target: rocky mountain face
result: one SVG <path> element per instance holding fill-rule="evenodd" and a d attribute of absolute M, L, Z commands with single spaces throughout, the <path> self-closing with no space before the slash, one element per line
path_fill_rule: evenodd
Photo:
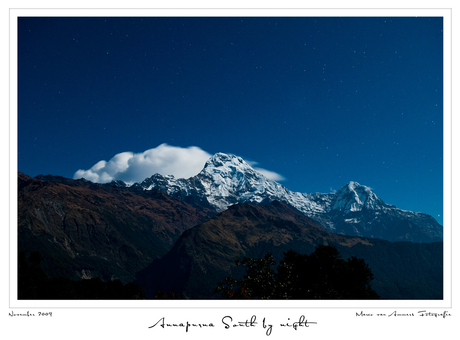
<path fill-rule="evenodd" d="M 158 191 L 134 192 L 122 186 L 96 184 L 83 180 L 73 180 L 52 176 L 40 176 L 34 178 L 18 173 L 18 250 L 30 252 L 39 251 L 42 256 L 42 267 L 49 277 L 85 278 L 100 277 L 106 280 L 118 278 L 125 282 L 132 281 L 136 272 L 142 269 L 152 261 L 166 254 L 177 239 L 184 231 L 208 219 L 207 215 L 186 203 L 174 199 Z"/>
<path fill-rule="evenodd" d="M 242 274 L 234 261 L 244 257 L 261 258 L 268 252 L 272 253 L 277 260 L 281 260 L 284 252 L 291 250 L 308 255 L 320 244 L 334 245 L 345 258 L 355 256 L 365 259 L 374 275 L 373 287 L 382 298 L 391 299 L 442 299 L 442 243 L 426 243 L 392 242 L 376 239 L 340 235 L 329 232 L 320 225 L 287 204 L 277 201 L 273 201 L 264 205 L 254 205 L 246 203 L 235 204 L 213 218 L 184 232 L 168 253 L 160 259 L 154 261 L 137 275 L 137 283 L 145 288 L 149 297 L 153 297 L 158 291 L 167 292 L 171 291 L 189 298 L 205 299 L 218 298 L 212 291 L 228 276 L 237 277 Z"/>
<path fill-rule="evenodd" d="M 258 204 L 278 200 L 288 204 L 319 223 L 329 231 L 340 234 L 378 238 L 394 241 L 429 242 L 442 241 L 443 230 L 441 225 L 432 217 L 426 214 L 405 211 L 385 203 L 372 192 L 370 188 L 351 181 L 335 193 L 300 193 L 291 191 L 280 184 L 267 178 L 262 174 L 256 171 L 241 158 L 236 156 L 219 153 L 209 159 L 201 172 L 197 175 L 188 179 L 177 179 L 172 176 L 164 176 L 157 174 L 141 182 L 133 185 L 132 189 L 158 190 L 200 208 L 213 209 L 217 212 L 221 212 L 236 203 L 254 203 Z"/>

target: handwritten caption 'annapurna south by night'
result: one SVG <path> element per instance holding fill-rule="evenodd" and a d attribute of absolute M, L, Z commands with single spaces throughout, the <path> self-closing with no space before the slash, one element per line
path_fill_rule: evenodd
<path fill-rule="evenodd" d="M 228 330 L 238 328 L 256 328 L 258 327 L 264 330 L 267 336 L 271 335 L 275 325 L 269 322 L 266 318 L 258 319 L 256 315 L 254 315 L 249 318 L 243 320 L 239 320 L 228 315 L 221 318 L 220 323 L 194 323 L 187 321 L 178 323 L 168 322 L 165 317 L 160 318 L 156 323 L 149 327 L 150 328 L 160 327 L 163 328 L 183 328 L 187 332 L 192 329 L 203 328 L 211 328 L 220 327 L 223 329 Z M 276 325 L 283 328 L 289 328 L 294 330 L 298 330 L 304 328 L 309 328 L 309 327 L 317 324 L 317 322 L 308 320 L 303 314 L 298 319 L 292 320 L 288 317 L 287 321 Z"/>

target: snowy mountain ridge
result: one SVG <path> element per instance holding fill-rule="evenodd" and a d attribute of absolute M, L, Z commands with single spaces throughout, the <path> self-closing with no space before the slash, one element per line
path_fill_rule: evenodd
<path fill-rule="evenodd" d="M 134 185 L 146 190 L 157 189 L 179 199 L 194 197 L 196 201 L 205 202 L 217 212 L 222 212 L 232 205 L 238 203 L 249 203 L 260 204 L 268 201 L 279 200 L 292 206 L 307 216 L 316 220 L 331 232 L 370 237 L 379 237 L 394 240 L 437 240 L 442 239 L 442 227 L 430 215 L 405 211 L 383 202 L 370 188 L 351 181 L 334 193 L 301 193 L 291 191 L 275 181 L 269 179 L 255 170 L 240 157 L 222 153 L 217 153 L 207 161 L 202 171 L 196 176 L 186 179 L 156 174 L 140 183 Z M 392 232 L 387 236 L 388 228 L 399 229 L 396 233 Z M 414 238 L 413 233 L 420 235 Z"/>
<path fill-rule="evenodd" d="M 219 212 L 227 209 L 230 205 L 243 202 L 260 203 L 265 200 L 280 200 L 288 203 L 304 213 L 309 214 L 319 213 L 334 210 L 359 211 L 364 208 L 380 210 L 388 206 L 384 203 L 367 187 L 363 186 L 356 182 L 350 182 L 334 194 L 327 194 L 317 193 L 313 194 L 293 192 L 278 183 L 267 178 L 262 174 L 256 171 L 240 157 L 221 153 L 217 153 L 207 161 L 202 171 L 196 176 L 190 179 L 177 179 L 170 175 L 164 176 L 157 174 L 143 181 L 140 186 L 147 190 L 157 188 L 173 196 L 180 192 L 186 195 L 190 193 L 192 179 L 197 179 L 202 187 L 201 194 L 207 197 L 210 204 Z"/>

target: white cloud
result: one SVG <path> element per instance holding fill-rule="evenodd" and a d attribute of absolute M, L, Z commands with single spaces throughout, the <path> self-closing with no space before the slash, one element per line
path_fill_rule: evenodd
<path fill-rule="evenodd" d="M 107 162 L 103 160 L 100 161 L 88 170 L 79 170 L 75 172 L 74 179 L 84 178 L 93 182 L 100 183 L 106 183 L 115 180 L 121 180 L 127 183 L 131 183 L 140 182 L 156 173 L 164 175 L 173 175 L 177 178 L 189 178 L 199 173 L 202 169 L 205 163 L 211 156 L 210 154 L 198 147 L 193 147 L 183 148 L 162 144 L 155 148 L 147 150 L 141 153 L 125 152 L 117 154 Z"/>
<path fill-rule="evenodd" d="M 261 168 L 257 167 L 253 167 L 253 169 L 261 173 L 266 177 L 274 181 L 282 181 L 286 179 L 281 175 L 275 172 Z"/>
<path fill-rule="evenodd" d="M 259 163 L 258 162 L 252 161 L 247 161 L 245 160 L 255 171 L 259 172 L 269 179 L 275 181 L 281 181 L 285 180 L 285 177 L 277 173 L 263 168 L 257 167 L 255 166 Z"/>
<path fill-rule="evenodd" d="M 202 170 L 206 162 L 212 155 L 198 147 L 193 146 L 185 148 L 177 147 L 166 144 L 162 144 L 155 148 L 147 150 L 141 153 L 125 152 L 117 154 L 108 161 L 102 160 L 98 162 L 86 171 L 81 169 L 75 172 L 74 179 L 84 178 L 95 183 L 107 183 L 113 180 L 121 180 L 129 184 L 140 182 L 157 173 L 164 175 L 172 175 L 177 178 L 188 178 L 196 175 Z M 281 181 L 285 179 L 284 177 L 275 172 L 254 166 L 254 169 L 273 181 Z M 258 164 L 255 162 L 247 162 L 252 166 Z"/>

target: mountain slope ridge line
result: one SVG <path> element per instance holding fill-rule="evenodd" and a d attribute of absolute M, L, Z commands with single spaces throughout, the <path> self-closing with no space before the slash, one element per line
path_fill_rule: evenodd
<path fill-rule="evenodd" d="M 384 202 L 369 188 L 354 181 L 351 181 L 334 193 L 303 193 L 291 191 L 282 185 L 266 177 L 261 173 L 256 171 L 240 157 L 234 155 L 222 153 L 217 153 L 208 160 L 200 173 L 187 179 L 156 174 L 139 183 L 132 184 L 131 188 L 142 190 L 158 190 L 196 206 L 211 208 L 218 212 L 222 212 L 237 203 L 245 203 L 264 204 L 276 200 L 286 203 L 295 208 L 305 215 L 315 220 L 328 230 L 335 233 L 385 239 L 392 241 L 433 242 L 442 241 L 443 235 L 442 227 L 431 215 L 403 210 Z"/>

